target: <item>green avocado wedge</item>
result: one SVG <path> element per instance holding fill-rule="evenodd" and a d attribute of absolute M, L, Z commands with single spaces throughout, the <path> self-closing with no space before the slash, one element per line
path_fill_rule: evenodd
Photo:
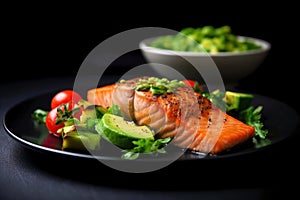
<path fill-rule="evenodd" d="M 102 137 L 110 142 L 115 145 L 123 149 L 129 149 L 134 147 L 134 144 L 131 142 L 141 139 L 149 139 L 154 140 L 154 133 L 149 127 L 145 126 L 139 126 L 137 125 L 133 122 L 124 120 L 124 118 L 119 116 L 107 113 L 103 115 L 103 116 L 99 123 L 102 134 Z"/>
<path fill-rule="evenodd" d="M 251 103 L 254 97 L 252 94 L 238 92 L 226 91 L 225 97 L 225 101 L 227 105 L 227 111 L 234 110 L 235 110 L 239 111 L 244 109 L 250 106 Z"/>
<path fill-rule="evenodd" d="M 63 137 L 62 149 L 65 150 L 72 150 L 70 149 L 77 150 L 84 150 L 82 151 L 89 150 L 94 150 L 100 147 L 100 138 L 101 140 L 100 134 L 97 134 L 84 131 L 72 131 Z"/>

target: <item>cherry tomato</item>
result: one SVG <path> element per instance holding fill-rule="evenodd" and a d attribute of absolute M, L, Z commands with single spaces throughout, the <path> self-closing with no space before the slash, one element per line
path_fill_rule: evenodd
<path fill-rule="evenodd" d="M 57 119 L 58 115 L 58 108 L 60 107 L 62 109 L 63 106 L 59 106 L 57 107 L 56 107 L 50 110 L 46 117 L 46 126 L 50 133 L 51 133 L 57 136 L 61 136 L 61 134 L 56 132 L 58 131 L 57 130 L 63 127 L 64 127 L 64 123 L 62 123 L 56 124 Z"/>
<path fill-rule="evenodd" d="M 201 86 L 197 81 L 191 80 L 187 79 L 189 80 L 183 80 L 183 81 L 187 86 L 191 86 L 194 90 L 196 92 L 200 93 L 204 91 L 204 90 Z"/>
<path fill-rule="evenodd" d="M 64 123 L 63 122 L 69 118 L 74 117 L 79 119 L 82 112 L 82 108 L 79 108 L 76 112 L 73 109 L 77 108 L 76 105 L 82 98 L 78 93 L 72 90 L 64 90 L 55 94 L 51 101 L 51 109 L 49 113 L 47 114 L 46 119 L 46 127 L 48 128 L 49 132 L 57 136 L 61 136 L 61 134 L 57 133 L 58 129 L 64 127 Z M 57 124 L 57 121 L 58 117 L 60 117 L 61 123 Z M 64 113 L 64 117 L 62 119 L 62 117 L 58 115 Z M 62 113 L 58 113 L 60 108 L 60 110 Z M 70 112 L 73 111 L 75 112 Z"/>
<path fill-rule="evenodd" d="M 64 90 L 59 92 L 52 98 L 51 103 L 51 109 L 55 108 L 60 105 L 63 104 L 67 104 L 65 103 L 73 102 L 69 105 L 75 106 L 73 105 L 77 103 L 82 99 L 81 95 L 76 92 L 72 90 Z"/>

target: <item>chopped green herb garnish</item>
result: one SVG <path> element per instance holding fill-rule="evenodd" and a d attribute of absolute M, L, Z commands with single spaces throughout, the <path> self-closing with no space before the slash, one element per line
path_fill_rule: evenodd
<path fill-rule="evenodd" d="M 178 87 L 182 87 L 185 85 L 183 81 L 175 80 L 169 80 L 165 78 L 150 77 L 148 78 L 141 78 L 136 84 L 136 88 L 134 89 L 141 91 L 149 90 L 152 94 L 159 95 L 173 93 Z"/>

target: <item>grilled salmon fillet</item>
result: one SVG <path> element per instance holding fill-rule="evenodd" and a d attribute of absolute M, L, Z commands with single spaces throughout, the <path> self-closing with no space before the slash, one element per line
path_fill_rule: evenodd
<path fill-rule="evenodd" d="M 255 132 L 254 127 L 248 125 L 229 115 L 199 93 L 194 92 L 192 88 L 187 86 L 179 87 L 172 93 L 159 95 L 154 95 L 148 91 L 137 91 L 135 85 L 140 78 L 136 78 L 121 83 L 117 83 L 97 88 L 91 89 L 87 92 L 87 101 L 93 104 L 108 107 L 114 104 L 119 105 L 126 119 L 134 121 L 139 125 L 147 125 L 155 131 L 157 138 L 161 138 L 172 137 L 175 145 L 195 151 L 214 154 L 220 153 L 244 142 L 253 137 Z"/>

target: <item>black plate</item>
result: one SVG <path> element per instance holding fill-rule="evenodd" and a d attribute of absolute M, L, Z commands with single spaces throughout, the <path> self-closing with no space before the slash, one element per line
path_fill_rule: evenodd
<path fill-rule="evenodd" d="M 47 93 L 24 101 L 16 105 L 7 111 L 4 117 L 3 123 L 6 130 L 9 135 L 22 144 L 33 149 L 52 153 L 78 157 L 95 159 L 95 157 L 88 152 L 74 152 L 61 150 L 62 139 L 56 137 L 49 133 L 44 125 L 38 125 L 33 122 L 31 115 L 37 108 L 49 110 L 50 101 L 54 94 L 55 93 Z M 281 102 L 271 98 L 259 95 L 254 95 L 253 106 L 261 105 L 264 106 L 263 117 L 265 128 L 269 130 L 268 140 L 265 144 L 255 145 L 251 140 L 245 143 L 221 154 L 217 155 L 208 155 L 204 156 L 200 154 L 199 155 L 192 152 L 187 151 L 177 160 L 191 160 L 224 158 L 251 153 L 265 148 L 287 138 L 295 132 L 299 126 L 299 115 L 291 107 Z M 103 156 L 96 157 L 103 160 L 120 160 L 120 153 L 112 153 L 103 151 Z"/>

